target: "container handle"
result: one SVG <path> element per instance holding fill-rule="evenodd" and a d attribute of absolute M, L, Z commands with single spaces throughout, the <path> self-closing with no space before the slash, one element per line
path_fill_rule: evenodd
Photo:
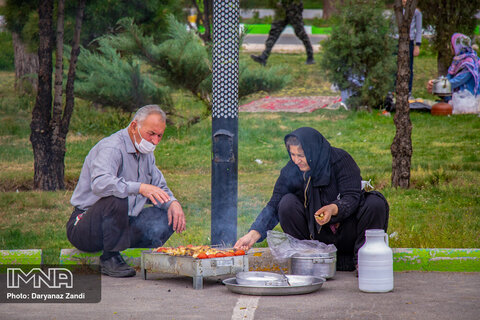
<path fill-rule="evenodd" d="M 384 240 L 387 246 L 389 246 L 388 234 L 385 232 L 384 235 Z"/>
<path fill-rule="evenodd" d="M 325 259 L 321 258 L 317 259 L 319 258 L 315 259 L 312 259 L 312 263 L 316 264 L 319 263 L 325 263 Z"/>

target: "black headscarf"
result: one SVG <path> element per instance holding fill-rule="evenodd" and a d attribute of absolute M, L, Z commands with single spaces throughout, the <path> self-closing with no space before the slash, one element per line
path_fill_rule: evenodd
<path fill-rule="evenodd" d="M 285 136 L 285 143 L 290 136 L 295 136 L 300 142 L 308 163 L 311 170 L 305 173 L 306 177 L 311 176 L 313 185 L 316 186 L 324 186 L 329 184 L 330 180 L 330 174 L 331 170 L 330 165 L 330 159 L 331 147 L 329 142 L 315 129 L 308 127 L 302 127 Z"/>

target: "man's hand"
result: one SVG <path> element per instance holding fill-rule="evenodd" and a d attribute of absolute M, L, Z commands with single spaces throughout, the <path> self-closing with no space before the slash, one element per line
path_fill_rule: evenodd
<path fill-rule="evenodd" d="M 413 55 L 414 57 L 418 56 L 420 53 L 420 47 L 417 45 L 414 46 Z"/>
<path fill-rule="evenodd" d="M 150 184 L 146 184 L 142 183 L 140 186 L 139 193 L 149 199 L 154 205 L 158 205 L 158 202 L 162 204 L 168 202 L 170 199 L 170 197 L 165 191 L 158 187 Z"/>
<path fill-rule="evenodd" d="M 252 230 L 238 240 L 234 246 L 234 249 L 249 250 L 261 237 L 260 233 L 256 230 Z"/>
<path fill-rule="evenodd" d="M 323 207 L 318 210 L 315 214 L 315 218 L 317 222 L 319 225 L 323 225 L 327 223 L 331 220 L 331 217 L 337 215 L 338 213 L 338 206 L 335 204 L 331 204 Z"/>
<path fill-rule="evenodd" d="M 183 232 L 186 228 L 186 222 L 185 215 L 181 206 L 179 202 L 177 201 L 173 201 L 170 205 L 168 211 L 168 225 L 172 225 L 173 230 L 179 233 Z"/>

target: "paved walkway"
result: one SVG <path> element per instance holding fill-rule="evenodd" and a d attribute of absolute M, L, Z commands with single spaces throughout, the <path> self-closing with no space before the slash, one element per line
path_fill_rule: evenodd
<path fill-rule="evenodd" d="M 337 272 L 335 278 L 326 282 L 317 292 L 295 296 L 249 296 L 232 293 L 221 283 L 220 278 L 210 278 L 204 281 L 204 290 L 193 290 L 191 278 L 157 274 L 150 275 L 146 281 L 139 276 L 121 279 L 102 277 L 102 299 L 100 303 L 88 304 L 43 304 L 39 303 L 19 304 L 12 303 L 0 305 L 0 319 L 82 319 L 231 319 L 235 320 L 270 319 L 286 320 L 297 319 L 373 319 L 470 320 L 479 319 L 480 305 L 480 273 L 418 272 L 394 272 L 395 287 L 393 292 L 380 294 L 364 293 L 358 290 L 358 281 L 352 272 Z"/>
<path fill-rule="evenodd" d="M 290 34 L 282 34 L 277 41 L 275 45 L 272 50 L 272 52 L 283 53 L 291 53 L 306 52 L 302 42 L 294 35 Z M 245 36 L 242 46 L 242 50 L 246 52 L 262 52 L 265 47 L 265 42 L 268 36 L 269 35 L 250 34 Z M 318 52 L 320 47 L 320 42 L 328 36 L 324 35 L 309 35 L 312 45 L 314 52 Z"/>

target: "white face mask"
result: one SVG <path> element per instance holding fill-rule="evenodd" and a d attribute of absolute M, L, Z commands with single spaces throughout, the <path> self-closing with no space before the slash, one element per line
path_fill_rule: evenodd
<path fill-rule="evenodd" d="M 139 125 L 137 128 L 137 130 L 138 132 L 141 138 L 141 139 L 140 143 L 134 142 L 136 148 L 140 153 L 145 154 L 152 153 L 155 149 L 156 145 L 144 139 L 143 138 L 140 133 L 139 129 Z"/>

